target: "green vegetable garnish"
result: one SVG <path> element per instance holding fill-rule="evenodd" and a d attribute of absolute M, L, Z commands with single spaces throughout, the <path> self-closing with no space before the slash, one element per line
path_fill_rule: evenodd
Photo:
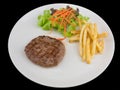
<path fill-rule="evenodd" d="M 76 30 L 77 25 L 78 27 L 78 23 L 77 19 L 81 20 L 82 21 L 80 22 L 85 21 L 87 22 L 89 19 L 89 17 L 84 16 L 80 14 L 77 12 L 77 16 L 75 12 L 70 12 L 71 15 L 75 15 L 73 17 L 69 15 L 69 16 L 73 18 L 69 18 L 69 20 L 67 15 L 69 14 L 64 15 L 66 14 L 64 12 L 70 13 L 69 12 L 69 6 L 68 8 L 64 9 L 66 8 L 61 8 L 57 10 L 55 11 L 57 12 L 54 12 L 51 16 L 51 11 L 49 10 L 44 10 L 44 11 L 43 15 L 39 15 L 38 18 L 38 23 L 37 21 L 38 26 L 42 27 L 43 30 L 49 30 L 54 29 L 56 30 L 64 36 L 65 34 L 65 37 L 71 37 L 72 35 L 71 31 L 74 30 Z M 55 13 L 57 13 L 58 10 L 60 13 L 64 13 L 62 14 L 53 14 Z M 75 11 L 74 9 L 71 10 Z M 67 11 L 64 11 L 65 10 Z"/>

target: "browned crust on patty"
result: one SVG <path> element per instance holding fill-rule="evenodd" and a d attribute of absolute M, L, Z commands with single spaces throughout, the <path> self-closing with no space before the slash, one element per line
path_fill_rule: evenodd
<path fill-rule="evenodd" d="M 63 58 L 65 53 L 65 47 L 61 41 L 51 37 L 47 36 L 39 36 L 30 41 L 26 47 L 25 48 L 25 52 L 27 57 L 34 63 L 44 67 L 52 67 L 58 65 Z"/>

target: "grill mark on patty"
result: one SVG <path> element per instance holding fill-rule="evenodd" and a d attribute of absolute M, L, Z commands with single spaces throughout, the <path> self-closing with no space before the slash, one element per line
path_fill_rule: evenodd
<path fill-rule="evenodd" d="M 44 67 L 50 67 L 58 65 L 61 60 L 63 59 L 65 52 L 65 48 L 62 42 L 54 38 L 52 38 L 48 36 L 37 36 L 39 37 L 35 38 L 28 43 L 28 44 L 25 48 L 25 52 L 27 57 L 34 63 L 40 65 Z"/>

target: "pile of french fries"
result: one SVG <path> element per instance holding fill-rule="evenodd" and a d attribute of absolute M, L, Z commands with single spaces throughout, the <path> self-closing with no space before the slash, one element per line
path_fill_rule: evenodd
<path fill-rule="evenodd" d="M 82 57 L 82 61 L 84 61 L 88 63 L 89 65 L 91 62 L 91 60 L 95 54 L 102 53 L 104 49 L 104 38 L 108 36 L 108 33 L 106 32 L 104 32 L 100 34 L 98 33 L 98 29 L 96 24 L 94 23 L 85 23 L 80 30 L 74 30 L 70 32 L 74 35 L 73 36 L 69 38 L 69 42 L 79 42 L 79 48 L 80 56 Z M 80 24 L 79 24 L 80 26 L 82 25 Z"/>

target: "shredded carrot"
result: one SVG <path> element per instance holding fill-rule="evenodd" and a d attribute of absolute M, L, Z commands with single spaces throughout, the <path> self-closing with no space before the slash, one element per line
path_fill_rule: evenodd
<path fill-rule="evenodd" d="M 76 17 L 73 9 L 71 8 L 65 9 L 65 8 L 61 10 L 57 10 L 52 16 L 50 20 L 51 20 L 52 24 L 53 27 L 55 22 L 56 23 L 59 24 L 59 25 L 64 27 L 64 35 L 66 38 L 66 34 L 67 26 L 68 24 L 72 24 L 70 20 L 72 19 L 72 18 L 77 20 L 77 17 Z M 61 20 L 61 21 L 60 22 L 60 20 Z"/>
<path fill-rule="evenodd" d="M 63 10 L 58 10 L 52 15 L 55 16 L 60 15 L 61 13 L 61 15 L 67 12 L 69 12 L 67 11 L 71 9 L 61 9 Z"/>
<path fill-rule="evenodd" d="M 65 37 L 61 38 L 57 38 L 57 40 L 65 40 Z"/>

